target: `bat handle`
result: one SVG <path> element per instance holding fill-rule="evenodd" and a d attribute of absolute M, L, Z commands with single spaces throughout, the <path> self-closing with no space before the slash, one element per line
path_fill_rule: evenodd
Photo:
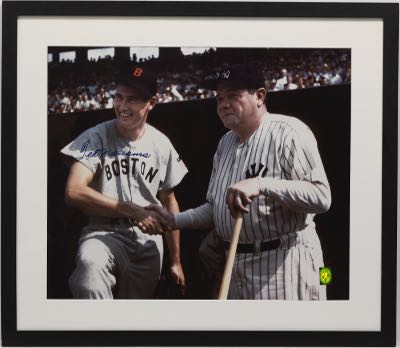
<path fill-rule="evenodd" d="M 233 232 L 229 250 L 227 258 L 219 292 L 218 299 L 227 299 L 227 296 L 229 288 L 232 273 L 233 265 L 237 247 L 238 242 L 241 228 L 243 220 L 243 214 L 241 211 L 237 216 L 234 223 Z"/>

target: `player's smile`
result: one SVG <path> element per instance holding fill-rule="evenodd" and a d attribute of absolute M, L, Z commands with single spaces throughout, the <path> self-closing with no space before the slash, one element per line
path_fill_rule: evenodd
<path fill-rule="evenodd" d="M 116 109 L 116 115 L 117 113 L 118 120 L 124 122 L 124 123 L 133 119 L 134 118 L 134 114 L 132 112 L 124 111 L 117 111 Z"/>
<path fill-rule="evenodd" d="M 119 114 L 120 118 L 124 120 L 129 118 L 133 115 L 130 113 L 124 112 L 120 112 Z"/>

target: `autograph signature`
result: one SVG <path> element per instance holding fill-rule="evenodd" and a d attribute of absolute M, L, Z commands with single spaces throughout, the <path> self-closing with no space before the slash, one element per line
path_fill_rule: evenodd
<path fill-rule="evenodd" d="M 120 149 L 118 150 L 112 150 L 104 148 L 97 149 L 93 151 L 92 150 L 88 150 L 88 147 L 91 142 L 89 138 L 82 146 L 80 151 L 83 155 L 77 159 L 79 160 L 85 157 L 89 158 L 96 157 L 102 157 L 100 158 L 109 157 L 116 157 L 119 155 L 127 156 L 132 157 L 141 157 L 148 158 L 152 155 L 146 152 L 132 152 L 129 150 Z"/>

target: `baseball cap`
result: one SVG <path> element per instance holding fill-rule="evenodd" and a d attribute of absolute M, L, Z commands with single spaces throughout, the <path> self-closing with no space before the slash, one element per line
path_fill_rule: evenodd
<path fill-rule="evenodd" d="M 214 78 L 210 78 L 204 81 L 204 87 L 208 89 L 216 90 L 218 85 L 222 83 L 226 84 L 234 88 L 252 89 L 265 88 L 265 79 L 262 70 L 250 65 L 234 65 L 221 70 Z"/>
<path fill-rule="evenodd" d="M 141 96 L 145 99 L 149 99 L 157 93 L 157 77 L 155 73 L 146 67 L 136 65 L 134 66 L 126 67 L 119 70 L 116 80 L 117 84 L 121 84 L 132 88 L 139 92 Z"/>

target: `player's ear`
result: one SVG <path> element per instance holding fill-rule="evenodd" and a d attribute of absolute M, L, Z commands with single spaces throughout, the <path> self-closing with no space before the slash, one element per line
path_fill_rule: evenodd
<path fill-rule="evenodd" d="M 260 107 L 265 104 L 266 96 L 266 89 L 264 88 L 260 88 L 256 90 L 255 95 L 256 93 L 257 102 L 257 106 Z"/>
<path fill-rule="evenodd" d="M 156 105 L 156 97 L 154 96 L 152 97 L 148 100 L 149 105 L 148 107 L 150 112 Z"/>

